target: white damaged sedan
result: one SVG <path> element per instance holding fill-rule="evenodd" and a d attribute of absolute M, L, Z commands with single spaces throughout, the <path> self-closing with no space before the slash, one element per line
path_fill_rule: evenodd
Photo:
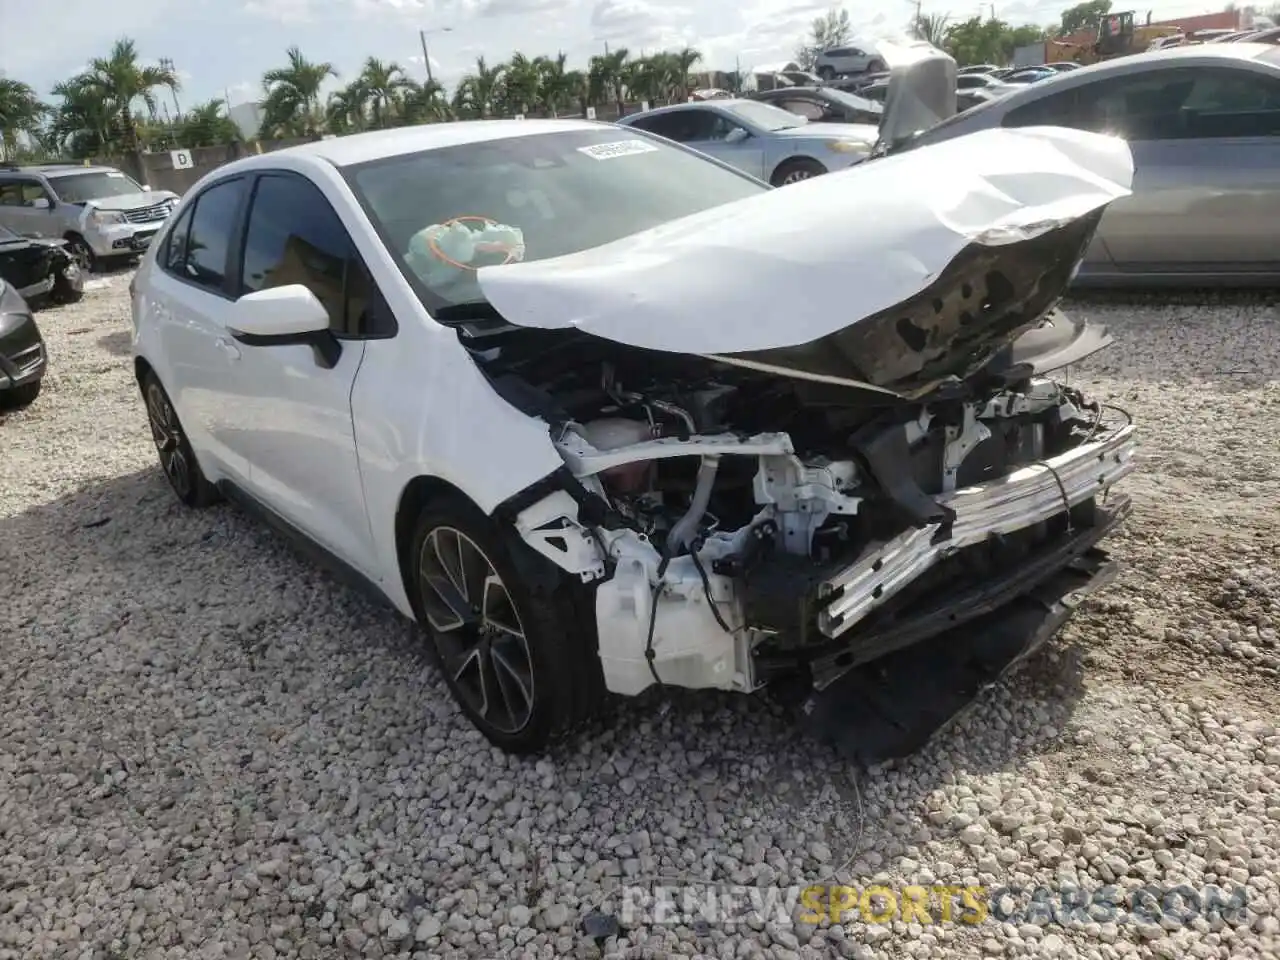
<path fill-rule="evenodd" d="M 538 751 L 591 716 L 614 694 L 634 695 L 654 685 L 739 691 L 774 689 L 847 738 L 873 714 L 897 734 L 857 734 L 862 756 L 908 751 L 958 704 L 1050 635 L 1113 568 L 1098 543 L 1127 513 L 1124 498 L 1107 491 L 1133 468 L 1133 427 L 1050 374 L 1107 345 L 1106 335 L 1054 311 L 1108 203 L 1127 194 L 1133 169 L 1126 145 L 1110 138 L 1054 129 L 984 132 L 778 190 L 645 132 L 580 121 L 492 121 L 423 126 L 322 141 L 218 167 L 187 193 L 132 282 L 135 365 L 161 464 L 178 498 L 194 507 L 227 497 L 260 516 L 424 627 L 459 706 L 490 741 L 510 751 Z"/>

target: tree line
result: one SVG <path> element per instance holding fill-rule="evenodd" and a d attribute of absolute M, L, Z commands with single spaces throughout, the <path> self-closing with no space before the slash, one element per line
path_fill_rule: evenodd
<path fill-rule="evenodd" d="M 591 58 L 585 70 L 569 69 L 566 54 L 530 57 L 518 52 L 505 62 L 490 63 L 482 55 L 449 93 L 439 81 L 415 81 L 399 63 L 369 56 L 355 76 L 325 96 L 323 89 L 341 76 L 333 63 L 309 60 L 297 46 L 287 49 L 285 64 L 263 73 L 259 139 L 341 134 L 428 122 L 516 115 L 586 114 L 587 108 L 613 104 L 619 114 L 628 99 L 664 103 L 686 98 L 692 86 L 691 69 L 703 59 L 699 50 L 688 48 L 635 57 L 624 47 Z M 144 65 L 133 39 L 117 40 L 108 56 L 93 60 L 86 71 L 54 86 L 57 104 L 44 103 L 29 84 L 0 76 L 0 142 L 9 158 L 18 154 L 18 133 L 26 134 L 40 155 L 78 158 L 109 155 L 121 150 L 186 148 L 233 142 L 242 136 L 221 98 L 197 104 L 170 117 L 162 95 L 181 90 L 180 78 L 171 65 Z"/>

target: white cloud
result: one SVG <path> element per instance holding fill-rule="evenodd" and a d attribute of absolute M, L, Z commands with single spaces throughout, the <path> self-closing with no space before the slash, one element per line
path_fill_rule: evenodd
<path fill-rule="evenodd" d="M 477 9 L 477 15 L 484 18 L 537 15 L 564 9 L 565 5 L 564 0 L 482 0 Z"/>
<path fill-rule="evenodd" d="M 424 64 L 424 58 L 420 55 L 407 57 L 404 63 L 421 69 Z M 430 65 L 433 72 L 438 73 L 445 68 L 438 58 L 433 55 L 430 58 Z"/>
<path fill-rule="evenodd" d="M 235 106 L 247 102 L 256 102 L 262 98 L 262 88 L 260 82 L 242 81 L 241 82 L 229 85 L 224 88 L 221 98 L 229 101 L 228 106 Z"/>
<path fill-rule="evenodd" d="M 314 0 L 246 0 L 243 7 L 245 13 L 284 24 L 306 23 L 312 19 L 315 8 Z"/>

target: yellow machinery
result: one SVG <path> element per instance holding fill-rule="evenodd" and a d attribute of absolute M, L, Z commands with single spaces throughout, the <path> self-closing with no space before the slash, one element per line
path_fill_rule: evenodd
<path fill-rule="evenodd" d="M 1106 14 L 1099 23 L 1094 51 L 1098 59 L 1109 59 L 1145 51 L 1153 40 L 1182 33 L 1179 28 L 1171 26 L 1135 26 L 1135 15 L 1133 10 Z"/>

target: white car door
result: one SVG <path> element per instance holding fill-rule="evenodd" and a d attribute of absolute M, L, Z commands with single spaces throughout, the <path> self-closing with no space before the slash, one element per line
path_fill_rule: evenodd
<path fill-rule="evenodd" d="M 293 172 L 273 171 L 257 177 L 246 216 L 242 261 L 236 270 L 237 296 L 273 287 L 298 284 L 308 287 L 329 311 L 337 356 L 332 366 L 314 345 L 295 343 L 256 345 L 239 344 L 239 378 L 245 389 L 249 430 L 243 449 L 251 468 L 249 492 L 271 511 L 356 570 L 376 581 L 376 569 L 353 429 L 350 398 L 368 338 L 393 334 L 394 327 L 342 222 L 323 193 L 311 181 Z"/>
<path fill-rule="evenodd" d="M 249 470 L 244 448 L 246 398 L 238 364 L 241 351 L 225 330 L 233 301 L 229 292 L 228 263 L 248 185 L 247 177 L 237 176 L 208 185 L 183 210 L 158 251 L 146 299 L 144 323 L 155 330 L 158 341 L 157 357 L 164 358 L 160 376 L 205 472 L 211 480 L 228 479 L 241 484 L 248 482 Z"/>

